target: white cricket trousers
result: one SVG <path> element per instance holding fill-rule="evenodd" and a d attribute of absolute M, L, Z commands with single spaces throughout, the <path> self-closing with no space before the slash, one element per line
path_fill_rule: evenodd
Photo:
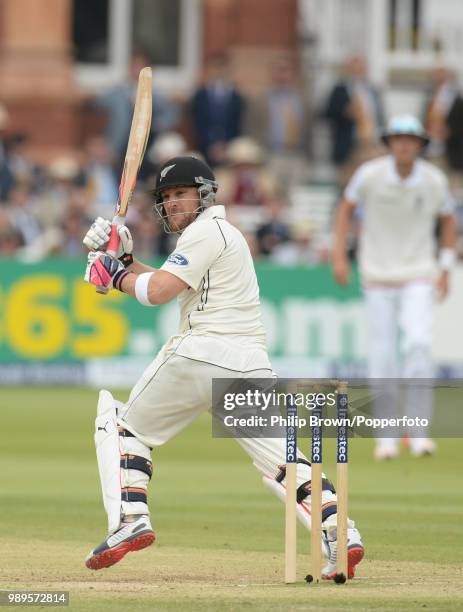
<path fill-rule="evenodd" d="M 206 362 L 189 358 L 178 354 L 175 347 L 168 342 L 155 359 L 148 367 L 132 390 L 128 401 L 119 412 L 118 424 L 129 431 L 139 440 L 146 445 L 153 448 L 163 445 L 190 424 L 197 416 L 212 409 L 212 378 L 270 378 L 274 376 L 271 369 L 258 368 L 244 372 L 239 372 Z M 285 497 L 285 485 L 276 483 L 275 478 L 286 461 L 286 441 L 281 438 L 237 438 L 237 441 L 248 454 L 263 477 L 265 483 L 281 499 Z M 311 480 L 310 464 L 297 464 L 297 487 Z M 310 527 L 310 513 L 308 504 L 298 504 L 298 516 L 306 527 Z M 326 514 L 331 514 L 328 505 L 335 506 L 336 495 L 328 490 L 323 490 L 323 501 L 327 506 Z M 298 457 L 307 460 L 304 455 L 298 451 Z"/>
<path fill-rule="evenodd" d="M 369 286 L 364 289 L 366 301 L 369 330 L 369 350 L 368 373 L 373 388 L 375 379 L 399 378 L 416 379 L 430 379 L 433 375 L 431 352 L 432 344 L 433 298 L 433 283 L 424 281 L 418 281 L 399 286 L 386 287 Z M 405 416 L 432 419 L 432 386 L 422 383 L 418 385 L 411 382 L 405 388 L 404 412 Z M 375 417 L 387 416 L 392 418 L 398 416 L 399 406 L 398 386 L 391 383 L 384 394 L 384 385 L 381 385 L 382 393 L 374 402 Z M 385 437 L 384 432 L 377 441 L 382 447 L 396 447 L 398 440 L 394 437 Z M 428 435 L 427 428 L 416 429 L 408 432 L 412 438 L 422 438 Z"/>

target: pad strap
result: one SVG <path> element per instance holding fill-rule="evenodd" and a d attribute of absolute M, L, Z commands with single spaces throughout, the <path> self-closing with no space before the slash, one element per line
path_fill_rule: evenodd
<path fill-rule="evenodd" d="M 119 436 L 124 437 L 135 437 L 131 432 L 119 426 L 118 428 L 119 434 Z"/>
<path fill-rule="evenodd" d="M 297 502 L 300 503 L 306 499 L 310 495 L 311 491 L 311 481 L 306 481 L 308 482 L 302 484 L 297 490 Z M 334 494 L 336 494 L 335 488 L 332 482 L 326 478 L 322 478 L 322 491 L 329 491 Z"/>
<path fill-rule="evenodd" d="M 121 456 L 120 467 L 124 469 L 132 469 L 140 471 L 144 473 L 151 479 L 153 470 L 152 462 L 142 457 L 137 456 L 132 454 L 126 454 Z"/>
<path fill-rule="evenodd" d="M 120 437 L 129 438 L 135 438 L 134 434 L 133 434 L 129 431 L 119 426 L 118 428 L 119 434 Z M 146 447 L 151 451 L 154 449 L 151 447 Z"/>
<path fill-rule="evenodd" d="M 140 488 L 122 488 L 121 493 L 122 501 L 129 502 L 141 502 L 147 504 L 147 495 L 145 490 Z"/>
<path fill-rule="evenodd" d="M 326 503 L 322 505 L 322 522 L 325 522 L 327 518 L 337 513 L 337 502 L 333 500 Z"/>

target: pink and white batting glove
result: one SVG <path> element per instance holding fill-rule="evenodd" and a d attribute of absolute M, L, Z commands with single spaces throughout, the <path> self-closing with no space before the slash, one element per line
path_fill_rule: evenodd
<path fill-rule="evenodd" d="M 118 259 L 100 251 L 91 251 L 88 255 L 86 271 L 85 270 L 84 280 L 89 283 L 98 287 L 103 287 L 109 289 L 113 288 L 122 291 L 121 285 L 122 281 L 130 272 L 126 270 L 123 263 Z"/>
<path fill-rule="evenodd" d="M 104 251 L 107 247 L 111 232 L 111 221 L 98 216 L 93 223 L 83 239 L 83 243 L 89 250 L 100 251 Z M 127 267 L 133 262 L 133 239 L 130 231 L 126 225 L 121 225 L 117 228 L 119 236 L 119 244 L 117 254 L 118 259 Z"/>

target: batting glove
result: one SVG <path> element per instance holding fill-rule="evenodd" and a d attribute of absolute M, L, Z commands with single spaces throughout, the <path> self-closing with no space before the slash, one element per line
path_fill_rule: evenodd
<path fill-rule="evenodd" d="M 98 217 L 94 222 L 83 239 L 83 243 L 89 250 L 100 251 L 104 251 L 107 247 L 109 240 L 112 226 L 109 220 Z M 125 267 L 129 266 L 133 261 L 133 239 L 130 231 L 126 225 L 117 226 L 118 233 L 120 239 L 117 254 L 118 259 L 123 263 Z"/>
<path fill-rule="evenodd" d="M 98 287 L 103 287 L 107 289 L 113 288 L 122 291 L 121 285 L 122 281 L 130 272 L 126 270 L 122 262 L 118 259 L 104 252 L 98 251 L 91 251 L 88 255 L 87 265 L 84 277 L 85 281 Z"/>

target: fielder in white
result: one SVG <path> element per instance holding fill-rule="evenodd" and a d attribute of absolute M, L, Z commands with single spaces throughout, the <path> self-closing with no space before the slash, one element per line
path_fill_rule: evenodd
<path fill-rule="evenodd" d="M 204 162 L 192 157 L 178 157 L 170 160 L 160 169 L 154 194 L 156 210 L 162 218 L 166 231 L 179 233 L 176 249 L 158 271 L 132 258 L 133 241 L 127 227 L 119 227 L 120 245 L 119 260 L 104 253 L 110 232 L 110 222 L 98 217 L 84 238 L 84 243 L 90 250 L 85 278 L 90 283 L 120 290 L 134 297 L 145 307 L 156 307 L 178 298 L 181 316 L 179 333 L 169 339 L 135 385 L 126 404 L 116 401 L 108 391 L 101 390 L 98 404 L 95 439 L 104 503 L 108 518 L 109 536 L 87 556 L 86 564 L 91 570 L 109 567 L 120 560 L 126 553 L 144 548 L 154 541 L 155 535 L 150 523 L 147 501 L 147 487 L 152 474 L 151 451 L 171 439 L 202 413 L 212 408 L 212 378 L 269 378 L 274 376 L 266 349 L 265 334 L 261 319 L 258 285 L 251 255 L 243 235 L 226 220 L 224 207 L 214 204 L 218 185 L 211 170 Z M 281 499 L 285 500 L 285 441 L 281 439 L 244 439 L 237 439 L 263 476 L 264 483 Z M 336 493 L 330 480 L 323 478 L 323 524 L 325 537 L 324 548 L 329 560 L 323 572 L 326 579 L 334 578 L 336 570 Z M 298 517 L 310 529 L 310 463 L 298 452 Z M 355 567 L 364 556 L 360 535 L 353 522 L 349 520 L 349 576 L 354 577 Z"/>
<path fill-rule="evenodd" d="M 449 287 L 449 274 L 455 259 L 456 227 L 445 175 L 431 163 L 418 158 L 428 139 L 422 126 L 414 116 L 394 116 L 383 136 L 391 154 L 360 165 L 349 183 L 337 211 L 333 265 L 335 278 L 341 284 L 348 283 L 350 268 L 346 253 L 346 244 L 354 212 L 358 206 L 361 227 L 359 245 L 359 266 L 365 295 L 369 328 L 369 378 L 374 380 L 391 378 L 428 379 L 433 377 L 431 354 L 433 305 L 436 293 L 439 299 L 446 297 Z M 432 387 L 428 385 L 409 382 L 406 389 L 405 412 L 406 416 L 432 419 Z M 375 401 L 374 408 L 377 416 L 397 416 L 399 398 L 397 385 L 390 385 Z M 436 448 L 425 427 L 410 432 L 410 451 L 417 456 L 431 454 Z M 395 458 L 399 452 L 399 438 L 392 436 L 377 438 L 375 456 L 377 460 Z M 436 260 L 436 227 L 439 222 L 439 254 Z"/>

